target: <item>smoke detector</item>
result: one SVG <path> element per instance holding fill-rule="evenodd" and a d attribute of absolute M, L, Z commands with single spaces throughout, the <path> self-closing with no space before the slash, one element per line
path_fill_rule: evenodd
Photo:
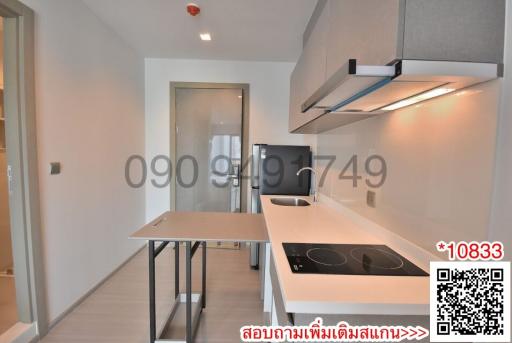
<path fill-rule="evenodd" d="M 193 3 L 188 3 L 186 7 L 187 11 L 190 15 L 195 17 L 196 16 L 200 13 L 200 8 L 197 4 Z"/>

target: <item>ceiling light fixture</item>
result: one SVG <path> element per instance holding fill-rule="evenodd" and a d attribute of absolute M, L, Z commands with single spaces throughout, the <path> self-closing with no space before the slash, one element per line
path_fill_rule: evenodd
<path fill-rule="evenodd" d="M 405 107 L 433 98 L 450 93 L 456 89 L 450 88 L 437 88 L 411 97 L 394 103 L 382 108 L 382 110 L 390 111 Z"/>
<path fill-rule="evenodd" d="M 202 41 L 211 41 L 212 39 L 210 33 L 206 32 L 207 33 L 200 33 L 200 37 Z"/>

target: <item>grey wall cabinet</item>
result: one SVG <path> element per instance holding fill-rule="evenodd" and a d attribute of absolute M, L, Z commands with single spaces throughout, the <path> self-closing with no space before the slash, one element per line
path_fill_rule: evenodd
<path fill-rule="evenodd" d="M 304 127 L 315 127 L 310 123 L 323 114 L 317 109 L 301 113 L 301 104 L 307 99 L 337 71 L 351 59 L 357 59 L 359 64 L 376 65 L 385 65 L 397 59 L 498 63 L 503 63 L 505 15 L 505 0 L 319 0 L 304 36 L 304 49 L 291 78 L 290 97 L 290 132 L 310 133 Z"/>
<path fill-rule="evenodd" d="M 405 18 L 403 26 L 404 38 L 402 54 L 402 59 L 446 60 L 471 62 L 503 63 L 504 46 L 505 8 L 505 0 L 405 0 Z"/>
<path fill-rule="evenodd" d="M 400 0 L 330 0 L 328 6 L 330 14 L 330 19 L 328 23 L 328 39 L 326 75 L 326 79 L 333 75 L 336 71 L 350 59 L 357 59 L 358 63 L 370 65 L 384 65 L 398 57 L 402 39 L 400 31 Z"/>
<path fill-rule="evenodd" d="M 290 132 L 301 126 L 301 124 L 310 121 L 309 114 L 305 114 L 301 113 L 301 106 L 303 99 L 307 96 L 305 90 L 303 86 L 305 82 L 304 73 L 304 65 L 302 55 L 298 61 L 291 75 L 290 80 L 289 114 L 289 130 Z"/>
<path fill-rule="evenodd" d="M 322 6 L 317 8 L 313 14 L 314 24 L 310 22 L 311 28 L 309 36 L 304 45 L 303 51 L 291 76 L 290 89 L 290 108 L 289 127 L 291 131 L 314 119 L 323 113 L 320 111 L 309 111 L 306 113 L 302 113 L 300 108 L 304 100 L 316 91 L 322 85 L 325 80 L 327 48 L 328 44 L 327 40 L 329 19 L 328 3 L 324 1 Z"/>

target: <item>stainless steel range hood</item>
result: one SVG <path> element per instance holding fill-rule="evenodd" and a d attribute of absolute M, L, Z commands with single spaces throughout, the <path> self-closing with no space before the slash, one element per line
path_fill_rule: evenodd
<path fill-rule="evenodd" d="M 311 123 L 305 125 L 315 125 L 315 131 L 321 132 L 323 126 L 330 128 L 333 122 L 340 121 L 351 122 L 363 119 L 423 101 L 502 76 L 502 65 L 490 63 L 414 60 L 396 60 L 385 66 L 358 65 L 357 61 L 352 59 L 343 66 L 303 103 L 301 109 L 303 113 L 311 110 L 324 111 L 323 115 Z"/>

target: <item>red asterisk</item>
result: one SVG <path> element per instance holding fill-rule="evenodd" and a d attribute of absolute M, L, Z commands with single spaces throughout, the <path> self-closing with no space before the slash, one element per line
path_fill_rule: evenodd
<path fill-rule="evenodd" d="M 437 246 L 438 251 L 444 251 L 446 248 L 446 243 L 442 241 L 438 243 Z"/>

